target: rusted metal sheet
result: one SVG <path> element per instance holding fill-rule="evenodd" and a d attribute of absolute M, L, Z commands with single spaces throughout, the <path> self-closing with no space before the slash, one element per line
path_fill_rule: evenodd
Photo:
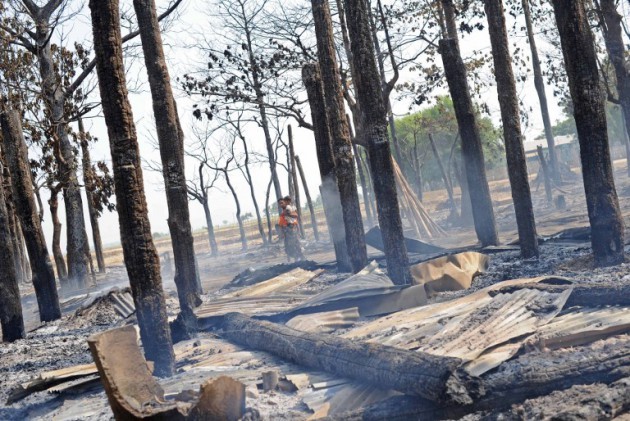
<path fill-rule="evenodd" d="M 136 331 L 131 325 L 101 333 L 88 338 L 88 342 L 115 418 L 119 420 L 150 419 L 192 420 L 215 419 L 236 421 L 245 414 L 245 386 L 236 380 L 223 376 L 203 383 L 198 393 L 186 390 L 185 400 L 179 400 L 177 395 L 171 400 L 166 400 L 163 388 L 152 375 L 149 367 L 138 345 Z"/>
<path fill-rule="evenodd" d="M 306 296 L 297 294 L 279 294 L 267 297 L 220 298 L 213 300 L 198 307 L 194 312 L 199 320 L 200 327 L 203 328 L 206 319 L 210 320 L 214 317 L 221 316 L 234 311 L 236 308 L 240 312 L 247 315 L 274 314 L 280 313 L 286 311 L 288 307 L 294 306 L 304 302 L 307 298 Z"/>
<path fill-rule="evenodd" d="M 222 298 L 243 297 L 254 297 L 267 296 L 283 292 L 287 292 L 298 286 L 308 282 L 324 271 L 320 269 L 312 272 L 301 268 L 297 268 L 288 272 L 263 282 L 240 289 L 222 296 Z"/>
<path fill-rule="evenodd" d="M 540 328 L 534 336 L 528 340 L 528 344 L 543 348 L 554 349 L 582 345 L 612 336 L 630 332 L 630 307 L 608 307 L 606 308 L 584 308 L 574 310 L 568 313 L 557 316 L 548 324 Z"/>
<path fill-rule="evenodd" d="M 351 327 L 358 321 L 359 317 L 358 307 L 351 308 L 327 312 L 315 313 L 313 314 L 297 316 L 289 320 L 286 325 L 294 329 L 306 332 L 319 333 L 330 333 L 338 329 Z"/>
<path fill-rule="evenodd" d="M 450 291 L 454 291 L 471 288 L 470 287 L 475 276 L 486 271 L 490 260 L 489 256 L 476 252 L 465 252 L 445 256 L 434 259 L 411 266 L 410 269 L 413 279 L 414 284 L 419 285 L 424 285 L 428 297 L 434 297 L 438 292 Z"/>
<path fill-rule="evenodd" d="M 407 287 L 394 285 L 387 275 L 379 268 L 377 263 L 373 261 L 361 271 L 345 280 L 329 288 L 295 307 L 287 313 L 291 317 L 304 314 L 317 313 L 336 310 L 357 307 L 361 316 L 370 316 L 386 314 L 426 304 L 426 295 L 422 286 L 415 286 Z"/>

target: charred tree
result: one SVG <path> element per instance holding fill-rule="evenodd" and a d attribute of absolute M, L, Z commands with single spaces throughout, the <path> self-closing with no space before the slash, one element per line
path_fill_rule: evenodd
<path fill-rule="evenodd" d="M 546 200 L 549 205 L 551 204 L 553 200 L 552 193 L 551 176 L 549 168 L 543 152 L 542 146 L 538 145 L 537 148 L 537 153 L 539 160 L 542 173 L 544 180 L 544 185 L 546 197 Z"/>
<path fill-rule="evenodd" d="M 494 70 L 502 119 L 508 171 L 518 231 L 521 254 L 524 258 L 539 257 L 538 242 L 527 169 L 526 160 L 520 123 L 520 112 L 508 41 L 503 2 L 502 0 L 485 0 L 485 8 L 490 36 L 494 63 Z"/>
<path fill-rule="evenodd" d="M 0 323 L 2 330 L 2 341 L 7 342 L 12 342 L 25 337 L 25 331 L 22 311 L 21 300 L 15 263 L 15 258 L 14 254 L 16 238 L 12 236 L 10 228 L 9 213 L 6 205 L 7 199 L 4 192 L 4 177 L 3 179 L 4 165 L 0 159 L 0 268 L 0 311 Z"/>
<path fill-rule="evenodd" d="M 547 142 L 552 176 L 558 184 L 561 182 L 561 176 L 558 165 L 553 132 L 549 113 L 545 88 L 541 66 L 534 34 L 530 8 L 529 5 L 530 0 L 522 0 L 522 4 L 526 25 L 527 34 L 531 52 L 535 88 L 538 96 L 544 128 L 545 137 Z"/>
<path fill-rule="evenodd" d="M 94 185 L 94 175 L 92 167 L 91 159 L 82 119 L 79 117 L 78 121 L 80 136 L 80 143 L 82 154 L 82 159 L 83 177 L 91 226 L 92 230 L 92 236 L 98 268 L 100 273 L 105 273 L 106 269 L 104 261 L 103 248 L 98 219 L 99 219 L 99 213 L 96 207 L 94 195 L 95 186 Z"/>
<path fill-rule="evenodd" d="M 439 46 L 447 80 L 453 103 L 461 137 L 465 174 L 469 191 L 476 234 L 482 246 L 497 245 L 499 241 L 495 221 L 491 198 L 485 170 L 483 151 L 480 134 L 467 80 L 466 69 L 460 54 L 457 40 L 453 38 L 440 40 Z"/>
<path fill-rule="evenodd" d="M 2 166 L 2 172 L 0 172 L 0 177 L 2 180 L 0 187 L 3 191 L 8 218 L 7 220 L 10 236 L 13 240 L 11 244 L 13 252 L 15 268 L 16 274 L 19 282 L 29 282 L 30 278 L 25 261 L 23 245 L 23 237 L 21 234 L 20 224 L 16 212 L 13 198 L 11 177 L 2 147 L 2 141 L 0 137 L 0 163 Z"/>
<path fill-rule="evenodd" d="M 193 308 L 201 304 L 201 289 L 195 254 L 190 218 L 184 161 L 184 139 L 170 82 L 170 78 L 164 54 L 158 19 L 154 0 L 134 0 L 133 4 L 137 18 L 152 99 L 153 110 L 155 119 L 169 216 L 168 221 L 175 266 L 175 281 L 179 298 L 181 322 L 189 329 L 194 329 L 196 324 L 193 312 Z"/>
<path fill-rule="evenodd" d="M 60 243 L 61 239 L 62 225 L 58 216 L 58 210 L 59 204 L 58 197 L 61 187 L 58 185 L 50 187 L 49 209 L 51 213 L 51 219 L 53 226 L 52 250 L 58 277 L 60 279 L 60 283 L 63 285 L 66 280 L 68 275 L 66 266 Z"/>
<path fill-rule="evenodd" d="M 336 59 L 334 43 L 333 29 L 328 0 L 311 0 L 314 21 L 320 70 L 325 94 L 325 99 L 335 171 L 343 213 L 347 249 L 353 271 L 358 272 L 367 265 L 367 253 L 357 188 L 349 129 L 345 116 L 342 85 Z"/>
<path fill-rule="evenodd" d="M 430 132 L 428 136 L 432 151 L 438 165 L 448 197 L 449 202 L 449 206 L 451 209 L 451 214 L 456 214 L 457 211 L 454 199 L 452 187 L 447 176 L 442 160 L 440 156 L 432 134 Z"/>
<path fill-rule="evenodd" d="M 32 269 L 33 283 L 37 299 L 41 322 L 51 321 L 61 318 L 61 313 L 54 272 L 50 260 L 34 197 L 31 169 L 29 164 L 27 146 L 24 139 L 19 111 L 10 109 L 0 113 L 0 123 L 7 162 L 12 178 L 13 197 L 16 210 L 20 220 L 27 248 Z"/>
<path fill-rule="evenodd" d="M 357 140 L 350 121 L 350 116 L 346 113 L 346 119 L 348 123 L 353 150 L 353 155 L 359 176 L 364 204 L 365 211 L 367 219 L 367 222 L 371 229 L 374 225 L 373 217 L 369 203 L 368 189 L 367 187 L 362 160 L 359 152 L 356 140 Z"/>
<path fill-rule="evenodd" d="M 117 0 L 107 1 L 91 0 L 89 4 L 91 12 L 94 46 L 101 99 L 109 137 L 122 245 L 125 263 L 135 304 L 142 342 L 147 360 L 153 361 L 155 365 L 154 373 L 158 376 L 171 376 L 174 370 L 174 355 L 161 279 L 159 258 L 151 236 L 151 231 L 143 185 L 143 178 L 136 131 L 127 92 L 121 44 L 119 5 Z"/>
<path fill-rule="evenodd" d="M 316 241 L 320 241 L 316 217 L 315 212 L 307 182 L 299 157 L 300 156 L 295 155 L 295 163 L 301 179 L 310 214 L 311 223 L 315 240 Z"/>
<path fill-rule="evenodd" d="M 290 175 L 293 186 L 294 202 L 297 209 L 299 225 L 298 225 L 300 232 L 301 237 L 304 238 L 305 236 L 305 232 L 303 224 L 302 211 L 300 192 L 295 157 L 295 150 L 294 148 L 292 126 L 289 123 L 288 128 L 288 143 L 290 159 Z"/>
<path fill-rule="evenodd" d="M 380 77 L 376 63 L 366 2 L 362 0 L 346 0 L 346 14 L 353 55 L 354 67 L 361 70 L 354 83 L 361 112 L 362 137 L 367 145 L 373 185 L 376 198 L 379 224 L 382 233 L 388 273 L 393 282 L 397 284 L 407 284 L 411 282 L 407 252 L 404 240 L 402 221 L 400 215 L 393 165 L 387 129 L 387 110 Z"/>
<path fill-rule="evenodd" d="M 610 156 L 604 100 L 601 89 L 593 37 L 584 6 L 582 1 L 553 0 L 554 11 L 560 35 L 564 58 L 574 110 L 574 116 L 577 128 L 584 185 L 591 230 L 591 240 L 596 266 L 614 265 L 624 262 L 624 228 L 615 187 Z"/>
<path fill-rule="evenodd" d="M 241 215 L 241 208 L 239 199 L 236 191 L 231 182 L 227 168 L 228 163 L 226 168 L 223 172 L 227 185 L 233 197 L 235 203 L 236 209 L 236 217 L 239 229 L 242 247 L 240 248 L 244 251 L 248 249 L 247 236 L 244 227 L 243 221 Z"/>
<path fill-rule="evenodd" d="M 630 69 L 627 64 L 626 59 L 626 51 L 624 42 L 622 36 L 622 17 L 617 10 L 617 5 L 615 0 L 600 0 L 599 3 L 600 14 L 602 18 L 600 23 L 603 33 L 609 59 L 614 68 L 618 101 L 621 106 L 626 129 L 624 132 L 630 133 Z M 630 173 L 630 154 L 628 154 L 628 160 L 627 169 L 629 175 Z M 628 153 L 628 142 L 625 138 L 624 141 Z"/>
<path fill-rule="evenodd" d="M 89 264 L 85 251 L 88 246 L 80 187 L 77 176 L 77 162 L 73 146 L 70 140 L 68 131 L 66 110 L 68 101 L 72 96 L 79 85 L 74 84 L 66 90 L 60 84 L 61 78 L 58 73 L 58 67 L 54 62 L 50 39 L 55 25 L 53 14 L 62 7 L 64 2 L 57 0 L 49 0 L 43 6 L 38 6 L 32 1 L 23 2 L 34 22 L 36 30 L 28 32 L 33 41 L 29 46 L 37 46 L 30 51 L 37 57 L 41 80 L 43 100 L 48 110 L 56 153 L 56 161 L 59 169 L 60 181 L 62 185 L 66 219 L 67 241 L 68 278 L 74 287 L 81 288 L 86 287 L 89 271 Z"/>
<path fill-rule="evenodd" d="M 335 250 L 338 272 L 350 272 L 352 268 L 347 249 L 344 225 L 342 221 L 341 206 L 338 187 L 335 172 L 335 166 L 330 139 L 331 135 L 328 120 L 323 85 L 318 65 L 314 63 L 305 64 L 302 70 L 302 79 L 306 89 L 312 117 L 318 164 L 322 183 L 320 191 L 329 234 Z"/>

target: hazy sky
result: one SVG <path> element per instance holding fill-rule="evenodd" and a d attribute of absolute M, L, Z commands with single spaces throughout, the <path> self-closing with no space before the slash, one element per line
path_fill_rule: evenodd
<path fill-rule="evenodd" d="M 186 47 L 191 35 L 208 24 L 208 18 L 198 8 L 208 6 L 212 2 L 199 2 L 184 0 L 180 19 L 163 35 L 172 80 L 186 71 L 195 59 L 194 51 Z M 131 91 L 130 96 L 139 137 L 140 146 L 143 159 L 159 162 L 159 154 L 154 148 L 152 139 L 156 139 L 152 105 L 141 56 L 129 66 L 130 80 L 137 80 L 141 89 Z M 167 219 L 168 215 L 161 174 L 145 169 L 144 173 L 146 193 L 153 232 L 168 232 Z M 297 124 L 293 123 L 296 152 L 301 158 L 308 180 L 309 188 L 313 197 L 317 196 L 320 181 L 312 131 L 296 128 Z M 87 2 L 74 0 L 71 6 L 80 11 L 71 22 L 66 22 L 61 28 L 69 43 L 77 40 L 91 45 L 91 32 Z M 224 183 L 220 183 L 219 189 L 213 189 L 211 195 L 211 210 L 215 224 L 220 224 L 224 221 L 235 221 L 235 205 Z M 104 122 L 100 114 L 96 117 L 86 120 L 86 125 L 90 132 L 100 140 L 92 146 L 92 160 L 111 161 Z M 528 138 L 536 136 L 542 129 L 542 124 L 538 111 L 538 103 L 533 84 L 532 77 L 527 82 L 520 84 L 519 89 L 527 105 L 533 107 L 525 134 Z M 192 102 L 175 86 L 181 122 L 189 145 L 193 139 L 191 128 L 193 124 L 199 124 L 192 117 Z M 105 212 L 100 220 L 103 243 L 119 242 L 118 218 L 116 213 Z M 268 164 L 259 164 L 252 169 L 258 198 L 262 211 L 269 175 Z M 479 32 L 462 40 L 462 50 L 465 56 L 474 48 L 490 50 L 487 32 Z M 253 211 L 253 207 L 247 186 L 240 173 L 234 172 L 233 177 L 243 208 L 243 213 Z M 252 126 L 248 131 L 251 149 L 264 154 L 265 144 L 262 129 Z M 190 202 L 192 229 L 205 227 L 205 220 L 202 208 L 197 202 Z M 483 94 L 492 112 L 492 118 L 498 125 L 499 119 L 496 92 L 493 87 Z M 553 122 L 562 116 L 549 89 L 548 93 Z M 408 114 L 408 103 L 394 102 L 394 110 L 397 115 Z M 44 226 L 49 243 L 52 237 L 52 226 L 47 208 Z M 286 173 L 280 169 L 280 179 L 283 186 L 283 193 L 287 192 Z M 187 175 L 192 175 L 194 162 L 187 158 Z M 529 48 L 523 37 L 514 41 L 522 48 Z M 169 1 L 157 0 L 158 8 L 162 9 Z M 63 201 L 60 201 L 60 218 L 64 223 Z M 53 38 L 53 42 L 59 42 L 59 30 Z M 306 108 L 305 113 L 310 121 L 310 112 Z M 401 78 L 409 78 L 408 74 L 403 73 Z M 282 152 L 279 159 L 285 159 Z"/>

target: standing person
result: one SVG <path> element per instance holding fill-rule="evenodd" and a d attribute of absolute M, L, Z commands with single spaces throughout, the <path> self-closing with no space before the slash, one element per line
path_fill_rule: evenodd
<path fill-rule="evenodd" d="M 279 219 L 280 234 L 284 240 L 285 251 L 289 260 L 295 259 L 295 261 L 304 260 L 305 258 L 303 254 L 299 240 L 298 215 L 296 207 L 292 204 L 292 200 L 290 196 L 286 196 L 278 201 L 278 202 L 282 210 Z"/>

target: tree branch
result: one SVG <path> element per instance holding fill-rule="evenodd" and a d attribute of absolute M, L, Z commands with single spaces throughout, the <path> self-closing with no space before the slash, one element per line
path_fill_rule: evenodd
<path fill-rule="evenodd" d="M 65 97 L 68 98 L 73 95 L 74 91 L 79 87 L 96 66 L 96 58 L 94 58 L 88 64 L 83 71 L 74 81 L 67 89 L 65 93 Z M 158 23 L 167 17 L 180 5 L 183 0 L 176 0 L 167 10 L 158 16 Z M 141 31 L 137 30 L 131 32 L 123 37 L 122 38 L 122 43 L 125 43 L 133 39 L 139 35 Z"/>

